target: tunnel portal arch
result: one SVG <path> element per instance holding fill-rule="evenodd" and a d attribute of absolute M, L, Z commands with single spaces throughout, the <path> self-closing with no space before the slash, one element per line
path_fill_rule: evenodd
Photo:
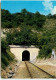
<path fill-rule="evenodd" d="M 14 45 L 10 45 L 9 44 L 10 50 L 15 56 L 15 57 L 18 61 L 22 61 L 22 54 L 26 49 L 28 52 L 29 55 L 30 53 L 30 58 L 28 54 L 28 58 L 26 58 L 30 61 L 31 61 L 35 60 L 39 53 L 40 49 L 35 47 L 36 46 L 30 45 L 32 46 L 26 46 Z M 26 60 L 26 59 L 25 58 L 25 60 Z"/>
<path fill-rule="evenodd" d="M 30 61 L 30 52 L 27 50 L 26 50 L 22 52 L 22 61 Z"/>

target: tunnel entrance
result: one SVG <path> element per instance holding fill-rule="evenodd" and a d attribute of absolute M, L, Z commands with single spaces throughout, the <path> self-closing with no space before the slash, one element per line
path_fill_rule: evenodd
<path fill-rule="evenodd" d="M 30 55 L 29 51 L 25 50 L 24 52 L 23 50 L 22 57 L 22 61 L 29 61 L 30 59 Z"/>

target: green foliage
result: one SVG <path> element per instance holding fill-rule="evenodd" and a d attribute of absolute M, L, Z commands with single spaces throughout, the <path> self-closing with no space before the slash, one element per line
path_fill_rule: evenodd
<path fill-rule="evenodd" d="M 2 61 L 1 63 L 1 67 L 4 69 L 5 69 L 5 65 Z"/>
<path fill-rule="evenodd" d="M 25 27 L 22 27 L 21 31 L 20 32 L 15 30 L 11 33 L 9 32 L 8 31 L 6 39 L 9 45 L 10 44 L 16 44 L 19 45 L 17 44 L 22 45 L 30 45 L 32 43 L 31 40 L 31 35 L 32 33 L 30 29 Z"/>
<path fill-rule="evenodd" d="M 40 57 L 40 58 L 48 58 L 51 57 L 51 51 L 52 49 L 56 49 L 56 26 L 52 25 L 53 24 L 53 21 L 54 19 L 53 20 L 49 19 L 50 21 L 48 21 L 49 23 L 47 24 L 47 22 L 45 23 L 45 25 L 44 25 L 45 27 L 43 28 L 42 34 L 38 35 L 38 45 L 39 45 L 40 51 L 38 57 Z M 52 21 L 50 25 L 50 21 Z M 48 27 L 48 26 L 50 26 Z M 55 21 L 54 21 L 55 22 Z M 49 25 L 48 24 L 49 24 Z"/>
<path fill-rule="evenodd" d="M 34 21 L 37 27 L 37 29 L 40 28 L 42 28 L 44 23 L 46 19 L 47 18 L 43 15 L 42 15 L 38 12 L 37 11 L 34 15 Z"/>
<path fill-rule="evenodd" d="M 6 66 L 8 66 L 9 63 L 14 59 L 14 55 L 11 53 L 9 48 L 8 45 L 7 41 L 4 39 L 2 39 L 1 42 L 1 51 L 2 49 L 1 53 L 2 51 L 1 56 L 1 64 L 2 64 L 1 66 L 4 70 Z"/>
<path fill-rule="evenodd" d="M 12 22 L 8 21 L 6 22 L 2 22 L 2 27 L 5 28 L 12 28 L 13 27 Z"/>
<path fill-rule="evenodd" d="M 50 18 L 48 19 L 52 18 L 52 14 L 51 13 L 47 15 L 47 18 Z"/>
<path fill-rule="evenodd" d="M 20 13 L 11 14 L 8 10 L 6 10 L 2 9 L 1 11 L 2 17 L 1 15 L 2 21 L 2 27 L 4 28 L 8 28 L 17 27 L 22 24 L 24 23 L 25 24 L 31 26 L 36 25 L 38 27 L 35 29 L 42 28 L 43 25 L 46 19 L 46 17 L 45 16 L 40 14 L 39 12 L 33 13 L 29 12 L 25 9 L 22 9 Z"/>
<path fill-rule="evenodd" d="M 6 50 L 7 54 L 8 55 L 6 55 L 9 61 L 10 59 L 10 61 L 14 60 L 14 58 L 15 56 L 11 53 L 9 49 Z M 9 58 L 9 56 L 10 56 L 10 57 Z"/>
<path fill-rule="evenodd" d="M 14 60 L 14 57 L 9 50 L 8 44 L 24 45 L 36 45 L 40 48 L 40 52 L 38 57 L 44 58 L 42 57 L 45 57 L 46 58 L 51 56 L 51 52 L 52 48 L 55 48 L 56 50 L 56 14 L 54 15 L 48 14 L 47 16 L 43 15 L 38 12 L 34 13 L 29 12 L 25 9 L 22 9 L 20 13 L 11 14 L 9 11 L 2 9 L 1 11 L 2 17 L 1 15 L 2 19 L 2 27 L 5 28 L 12 28 L 20 26 L 18 27 L 20 27 L 20 31 L 16 30 L 16 29 L 7 33 L 7 35 L 6 40 L 2 40 L 2 46 L 1 44 L 2 48 L 3 55 L 5 58 L 5 63 L 7 58 L 8 56 L 8 58 L 7 63 L 8 61 L 8 60 L 12 60 L 12 56 Z M 5 54 L 6 54 L 6 56 L 7 57 L 5 57 L 4 53 Z M 4 62 L 1 64 L 4 65 Z M 7 55 L 6 53 L 8 53 Z M 33 30 L 35 31 L 32 31 Z"/>
<path fill-rule="evenodd" d="M 52 18 L 56 19 L 56 14 L 52 15 L 51 13 L 47 15 L 47 18 L 52 19 Z"/>
<path fill-rule="evenodd" d="M 50 44 L 46 45 L 43 45 L 42 48 L 42 50 L 41 48 L 38 56 L 38 57 L 43 58 L 43 57 L 46 58 L 50 58 L 51 56 L 52 48 Z"/>
<path fill-rule="evenodd" d="M 24 16 L 27 15 L 28 11 L 26 9 L 22 9 L 21 12 Z"/>
<path fill-rule="evenodd" d="M 1 50 L 2 52 L 6 52 L 7 47 L 8 49 L 8 44 L 6 40 L 5 39 L 1 39 Z"/>
<path fill-rule="evenodd" d="M 11 20 L 12 20 L 12 16 L 10 12 L 7 10 L 2 9 L 1 12 L 1 18 L 2 24 L 1 24 L 3 28 L 11 28 L 13 26 Z"/>
<path fill-rule="evenodd" d="M 36 36 L 39 36 L 35 33 L 32 33 L 30 39 L 32 45 L 38 45 L 38 37 Z"/>
<path fill-rule="evenodd" d="M 8 43 L 9 44 L 13 44 L 14 40 L 13 35 L 10 31 L 9 33 L 8 31 L 6 39 Z"/>
<path fill-rule="evenodd" d="M 8 59 L 5 55 L 5 53 L 2 53 L 1 60 L 2 58 L 2 61 L 5 65 L 6 67 L 9 63 Z"/>
<path fill-rule="evenodd" d="M 1 17 L 2 22 L 11 21 L 11 17 L 12 17 L 10 12 L 7 10 L 1 9 L 1 15 L 2 19 Z"/>

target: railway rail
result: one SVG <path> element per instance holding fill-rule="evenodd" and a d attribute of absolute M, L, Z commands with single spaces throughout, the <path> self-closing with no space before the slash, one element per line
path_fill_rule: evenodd
<path fill-rule="evenodd" d="M 25 60 L 25 64 L 26 66 L 28 71 L 31 78 L 56 78 L 56 77 L 43 70 L 37 66 L 30 62 L 26 61 Z"/>
<path fill-rule="evenodd" d="M 50 74 L 46 71 L 43 70 L 37 66 L 32 63 L 28 61 L 22 61 L 18 67 L 16 72 L 14 76 L 11 78 L 15 78 L 19 79 L 20 77 L 20 79 L 24 78 L 28 79 L 29 77 L 30 79 L 37 78 L 35 79 L 40 78 L 50 78 L 48 79 L 53 78 L 51 79 L 55 78 L 56 78 L 56 77 Z"/>

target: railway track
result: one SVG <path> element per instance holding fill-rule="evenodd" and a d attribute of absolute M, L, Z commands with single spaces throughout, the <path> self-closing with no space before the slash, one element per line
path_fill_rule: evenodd
<path fill-rule="evenodd" d="M 29 79 L 38 78 L 53 78 L 51 79 L 55 78 L 56 78 L 56 77 L 48 73 L 37 66 L 32 63 L 31 63 L 27 61 L 22 61 L 18 67 L 16 72 L 14 76 L 12 78 L 22 79 L 23 78 Z"/>
<path fill-rule="evenodd" d="M 27 68 L 29 74 L 31 78 L 56 78 L 56 77 L 43 70 L 37 66 L 27 61 L 25 61 L 25 64 Z"/>

